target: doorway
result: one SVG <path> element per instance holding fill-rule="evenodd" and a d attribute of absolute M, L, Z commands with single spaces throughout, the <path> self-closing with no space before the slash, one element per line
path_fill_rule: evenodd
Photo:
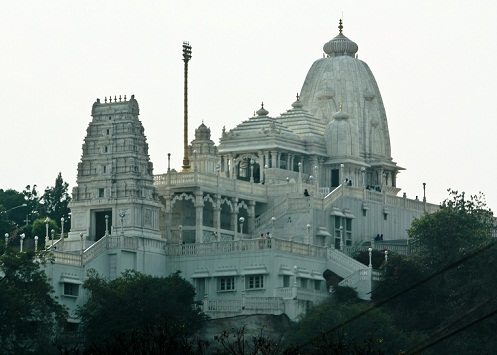
<path fill-rule="evenodd" d="M 111 234 L 112 226 L 112 210 L 106 210 L 104 211 L 95 212 L 95 241 L 99 240 L 100 239 L 105 235 L 106 227 L 106 221 L 105 217 L 107 214 L 108 218 L 108 233 Z"/>

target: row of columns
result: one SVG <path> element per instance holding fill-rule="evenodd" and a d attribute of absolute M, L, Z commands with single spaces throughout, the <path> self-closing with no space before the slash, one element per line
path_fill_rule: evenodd
<path fill-rule="evenodd" d="M 247 212 L 247 228 L 249 234 L 255 229 L 255 209 L 256 201 L 250 200 L 246 202 L 242 201 L 240 202 L 238 197 L 231 197 L 229 201 L 231 203 L 230 230 L 233 231 L 235 236 L 237 235 L 238 216 L 241 208 L 245 208 Z M 203 222 L 204 209 L 206 202 L 203 191 L 199 190 L 193 192 L 193 203 L 195 210 L 195 240 L 198 244 L 203 242 L 203 234 L 204 220 Z M 213 228 L 215 228 L 219 238 L 221 231 L 221 216 L 223 197 L 219 194 L 214 194 L 212 199 L 213 201 Z M 172 202 L 175 196 L 167 200 L 166 201 L 166 217 L 168 229 L 171 230 L 172 224 L 172 218 L 174 206 Z M 171 236 L 169 234 L 168 239 L 170 240 Z"/>

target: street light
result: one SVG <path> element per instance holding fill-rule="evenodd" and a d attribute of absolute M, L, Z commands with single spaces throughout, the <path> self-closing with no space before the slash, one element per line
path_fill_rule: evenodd
<path fill-rule="evenodd" d="M 372 268 L 372 248 L 370 247 L 368 248 L 369 256 L 369 268 Z"/>
<path fill-rule="evenodd" d="M 25 233 L 22 233 L 20 236 L 20 252 L 23 252 L 23 241 L 25 237 Z"/>
<path fill-rule="evenodd" d="M 45 221 L 46 227 L 45 245 L 45 249 L 49 248 L 48 247 L 49 237 L 49 224 L 50 220 L 49 217 L 46 217 Z"/>
<path fill-rule="evenodd" d="M 271 218 L 272 226 L 271 233 L 271 237 L 274 237 L 274 223 L 276 219 L 274 216 Z"/>
<path fill-rule="evenodd" d="M 243 224 L 245 220 L 245 218 L 244 217 L 240 217 L 239 219 L 240 225 L 240 233 L 241 237 L 243 233 Z"/>
<path fill-rule="evenodd" d="M 26 207 L 27 205 L 28 204 L 24 203 L 20 205 L 12 208 L 5 211 L 4 212 L 6 213 L 15 209 L 22 207 Z"/>
<path fill-rule="evenodd" d="M 35 252 L 37 252 L 38 248 L 38 238 L 39 240 L 38 236 L 36 236 L 34 237 L 35 245 Z"/>

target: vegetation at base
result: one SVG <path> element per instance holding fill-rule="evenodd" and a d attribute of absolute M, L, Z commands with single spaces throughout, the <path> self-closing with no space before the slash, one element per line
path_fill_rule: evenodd
<path fill-rule="evenodd" d="M 156 277 L 128 270 L 120 277 L 113 280 L 107 280 L 98 275 L 94 270 L 90 270 L 83 287 L 90 292 L 88 301 L 79 309 L 78 314 L 81 318 L 81 330 L 85 338 L 85 349 L 91 353 L 108 353 L 117 347 L 125 349 L 134 347 L 141 351 L 146 349 L 146 353 L 162 353 L 175 354 L 185 353 L 194 346 L 188 341 L 192 335 L 202 327 L 207 318 L 201 310 L 200 305 L 194 301 L 195 293 L 194 287 L 177 272 L 166 277 Z"/>
<path fill-rule="evenodd" d="M 0 348 L 2 354 L 20 354 L 29 353 L 48 354 L 53 351 L 52 340 L 56 335 L 58 329 L 63 326 L 68 312 L 53 296 L 54 290 L 48 282 L 47 276 L 40 265 L 46 261 L 44 253 L 36 254 L 32 251 L 20 253 L 9 247 L 5 250 L 3 246 L 0 250 Z"/>

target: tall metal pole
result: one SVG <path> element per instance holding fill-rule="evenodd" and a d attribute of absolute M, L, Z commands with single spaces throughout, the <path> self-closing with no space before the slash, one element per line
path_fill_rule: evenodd
<path fill-rule="evenodd" d="M 183 162 L 182 171 L 185 172 L 191 171 L 191 168 L 188 153 L 188 63 L 191 58 L 191 47 L 188 42 L 183 42 L 183 50 L 184 72 L 184 155 Z"/>

